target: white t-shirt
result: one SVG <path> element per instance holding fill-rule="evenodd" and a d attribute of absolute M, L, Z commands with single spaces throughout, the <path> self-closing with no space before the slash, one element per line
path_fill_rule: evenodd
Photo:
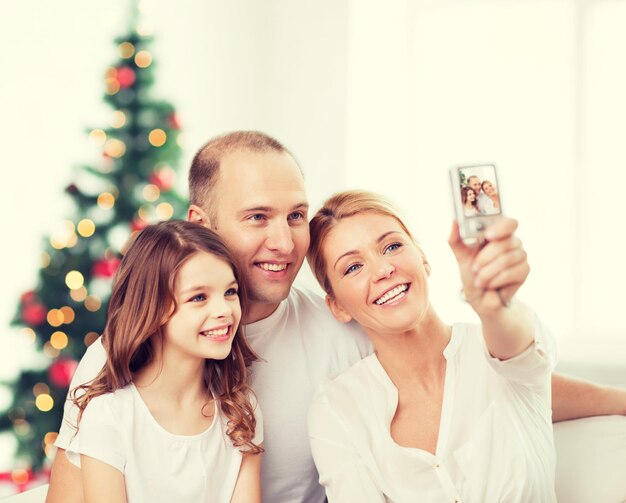
<path fill-rule="evenodd" d="M 307 412 L 317 385 L 326 375 L 334 375 L 345 370 L 372 351 L 370 342 L 357 324 L 340 324 L 333 318 L 321 297 L 315 293 L 293 287 L 289 295 L 269 317 L 246 326 L 244 332 L 252 347 L 264 361 L 256 362 L 252 369 L 252 385 L 264 414 L 264 453 L 262 464 L 262 500 L 272 503 L 322 503 L 325 499 L 324 489 L 318 482 L 318 475 L 311 455 L 307 430 Z M 87 349 L 72 380 L 71 389 L 94 378 L 105 363 L 106 355 L 101 342 L 97 340 Z M 66 449 L 75 430 L 70 425 L 76 423 L 77 410 L 69 399 L 65 404 L 64 419 L 55 446 Z"/>
<path fill-rule="evenodd" d="M 84 454 L 109 464 L 124 474 L 128 503 L 148 502 L 152 503 L 201 502 L 230 503 L 242 460 L 242 452 L 234 446 L 226 433 L 228 421 L 215 400 L 215 415 L 211 426 L 202 433 L 195 435 L 179 435 L 168 432 L 154 418 L 135 387 L 133 383 L 122 389 L 94 398 L 87 406 L 80 423 L 79 434 L 73 438 L 67 450 L 68 460 L 80 467 L 80 454 Z M 255 406 L 256 429 L 253 442 L 258 445 L 263 441 L 263 429 L 260 408 Z"/>
<path fill-rule="evenodd" d="M 554 486 L 555 460 L 551 419 L 551 371 L 554 365 L 554 345 L 548 334 L 537 324 L 534 344 L 521 354 L 507 361 L 501 361 L 488 355 L 479 325 L 460 324 L 453 327 L 451 339 L 444 352 L 447 363 L 439 434 L 435 455 L 421 449 L 399 446 L 391 437 L 390 428 L 398 403 L 397 390 L 374 354 L 356 364 L 346 372 L 331 380 L 324 381 L 314 399 L 309 416 L 309 431 L 312 451 L 330 502 L 392 503 L 433 502 L 493 503 L 498 502 L 527 503 L 556 502 Z"/>

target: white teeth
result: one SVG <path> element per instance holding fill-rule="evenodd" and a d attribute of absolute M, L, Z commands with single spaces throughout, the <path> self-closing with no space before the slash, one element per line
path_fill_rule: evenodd
<path fill-rule="evenodd" d="M 408 284 L 404 284 L 398 286 L 387 292 L 374 302 L 378 305 L 381 305 L 398 296 L 408 289 Z"/>
<path fill-rule="evenodd" d="M 227 334 L 229 330 L 229 326 L 225 328 L 216 330 L 211 330 L 203 332 L 200 333 L 204 336 L 211 337 L 218 337 L 223 336 Z"/>
<path fill-rule="evenodd" d="M 275 271 L 273 272 L 281 271 L 287 268 L 287 264 L 282 264 L 262 263 L 258 263 L 259 267 L 265 270 L 270 271 Z"/>

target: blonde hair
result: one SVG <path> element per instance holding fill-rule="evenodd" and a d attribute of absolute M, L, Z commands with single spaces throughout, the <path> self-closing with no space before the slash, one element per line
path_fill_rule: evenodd
<path fill-rule="evenodd" d="M 311 242 L 307 256 L 307 260 L 319 284 L 327 294 L 332 295 L 332 289 L 326 271 L 327 264 L 323 252 L 324 243 L 330 231 L 343 219 L 351 217 L 361 213 L 367 212 L 390 217 L 396 220 L 406 234 L 415 242 L 415 240 L 391 203 L 376 193 L 358 190 L 351 190 L 337 193 L 324 202 L 310 222 L 309 226 L 310 230 Z"/>

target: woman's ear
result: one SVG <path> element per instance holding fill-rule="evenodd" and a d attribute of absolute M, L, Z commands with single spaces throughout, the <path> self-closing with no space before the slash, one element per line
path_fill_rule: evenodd
<path fill-rule="evenodd" d="M 427 276 L 430 276 L 431 272 L 431 267 L 424 252 L 420 249 L 420 253 L 421 257 Z"/>
<path fill-rule="evenodd" d="M 325 298 L 326 304 L 329 308 L 336 320 L 342 323 L 347 323 L 352 320 L 352 316 L 348 313 L 345 310 L 341 305 L 341 304 L 337 302 L 335 298 L 328 293 Z"/>

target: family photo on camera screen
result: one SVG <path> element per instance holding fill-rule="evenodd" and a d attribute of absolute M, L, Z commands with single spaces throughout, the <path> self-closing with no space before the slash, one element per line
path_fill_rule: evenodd
<path fill-rule="evenodd" d="M 500 214 L 501 210 L 498 188 L 494 166 L 487 165 L 461 169 L 459 170 L 460 186 L 464 215 L 469 217 Z"/>

